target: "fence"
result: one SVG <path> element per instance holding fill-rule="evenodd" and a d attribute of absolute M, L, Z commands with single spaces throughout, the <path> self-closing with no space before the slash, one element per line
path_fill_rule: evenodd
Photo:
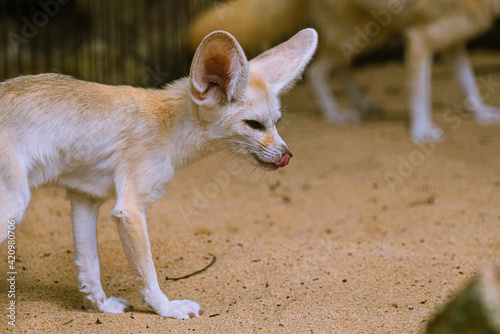
<path fill-rule="evenodd" d="M 69 74 L 81 79 L 111 84 L 129 84 L 141 86 L 160 86 L 188 73 L 191 59 L 184 45 L 184 34 L 190 22 L 198 13 L 219 0 L 0 0 L 0 81 L 22 74 L 50 72 Z M 361 63 L 370 60 L 384 60 L 395 55 L 401 58 L 402 44 L 396 37 L 376 54 L 371 54 L 361 59 Z M 500 28 L 497 23 L 495 30 L 477 40 L 476 45 L 499 47 L 498 38 Z"/>
<path fill-rule="evenodd" d="M 187 74 L 189 69 L 189 57 L 184 46 L 184 34 L 189 23 L 193 17 L 215 1 L 211 0 L 8 0 L 0 0 L 0 81 L 17 75 L 47 72 L 57 72 L 72 75 L 82 79 L 112 84 L 129 84 L 145 86 L 159 86 L 180 76 Z"/>

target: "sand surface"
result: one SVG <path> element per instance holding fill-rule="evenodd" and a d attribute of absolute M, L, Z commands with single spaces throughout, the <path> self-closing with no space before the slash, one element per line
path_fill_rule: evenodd
<path fill-rule="evenodd" d="M 113 202 L 103 205 L 99 222 L 99 246 L 103 287 L 107 294 L 129 300 L 135 307 L 134 312 L 122 314 L 101 314 L 84 312 L 78 288 L 68 202 L 62 189 L 40 189 L 33 192 L 33 199 L 23 222 L 17 229 L 16 324 L 14 328 L 7 324 L 7 284 L 0 284 L 1 331 L 63 333 L 252 333 L 421 333 L 434 310 L 485 266 L 500 262 L 500 127 L 480 127 L 463 110 L 463 102 L 448 72 L 440 65 L 435 67 L 433 79 L 433 98 L 434 120 L 446 131 L 446 138 L 440 144 L 416 145 L 409 140 L 403 66 L 399 62 L 363 67 L 355 72 L 356 78 L 367 93 L 381 101 L 386 111 L 385 118 L 347 127 L 341 127 L 323 122 L 309 86 L 301 84 L 284 98 L 284 115 L 280 132 L 294 154 L 289 166 L 273 173 L 256 170 L 246 162 L 223 153 L 203 160 L 178 173 L 164 198 L 155 203 L 148 214 L 149 233 L 160 285 L 170 299 L 189 299 L 199 302 L 206 311 L 201 318 L 182 320 L 160 318 L 141 302 L 122 250 L 115 224 L 109 216 Z M 485 100 L 500 107 L 500 54 L 475 52 L 472 58 Z M 174 281 L 164 278 L 183 276 L 207 266 L 214 256 L 217 260 L 210 268 L 190 278 Z M 2 278 L 7 276 L 7 244 L 0 246 Z"/>

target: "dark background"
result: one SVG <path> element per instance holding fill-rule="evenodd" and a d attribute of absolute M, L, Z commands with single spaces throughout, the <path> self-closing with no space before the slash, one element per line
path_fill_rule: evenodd
<path fill-rule="evenodd" d="M 185 33 L 192 19 L 202 11 L 219 0 L 37 0 L 0 0 L 0 81 L 20 75 L 53 72 L 68 74 L 82 79 L 111 84 L 127 84 L 150 87 L 158 87 L 177 78 L 188 74 L 191 57 L 185 47 Z M 358 66 L 373 62 L 402 57 L 403 43 L 399 36 L 394 36 L 378 51 L 364 56 L 357 61 Z M 497 24 L 494 29 L 470 43 L 470 47 L 499 48 L 500 25 Z"/>

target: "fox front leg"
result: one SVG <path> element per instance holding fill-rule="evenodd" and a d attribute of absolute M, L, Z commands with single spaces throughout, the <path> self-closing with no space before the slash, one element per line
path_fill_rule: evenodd
<path fill-rule="evenodd" d="M 144 211 L 138 209 L 132 205 L 123 203 L 123 205 L 117 205 L 113 210 L 112 215 L 117 224 L 120 237 L 125 254 L 131 269 L 135 278 L 138 282 L 140 294 L 145 302 L 159 315 L 166 317 L 182 319 L 200 316 L 202 312 L 200 307 L 197 303 L 187 300 L 180 300 L 170 301 L 162 291 L 158 283 L 157 276 L 152 258 Z"/>

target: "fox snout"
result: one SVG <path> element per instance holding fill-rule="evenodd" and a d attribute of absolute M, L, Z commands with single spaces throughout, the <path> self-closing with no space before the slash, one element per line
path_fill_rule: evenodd
<path fill-rule="evenodd" d="M 289 151 L 287 147 L 285 147 L 283 152 L 283 156 L 281 160 L 276 164 L 274 165 L 279 168 L 281 167 L 285 167 L 288 164 L 290 160 L 293 156 L 293 154 Z"/>
<path fill-rule="evenodd" d="M 293 155 L 289 150 L 285 143 L 279 145 L 261 146 L 262 149 L 258 152 L 251 154 L 256 161 L 258 166 L 265 170 L 273 171 L 288 165 Z"/>

